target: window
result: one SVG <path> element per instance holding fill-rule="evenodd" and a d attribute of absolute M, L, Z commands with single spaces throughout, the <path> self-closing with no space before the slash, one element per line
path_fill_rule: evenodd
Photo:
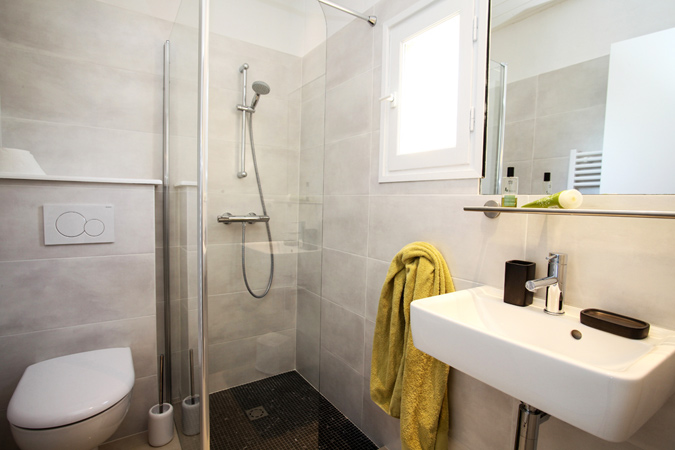
<path fill-rule="evenodd" d="M 483 80 L 484 74 L 477 66 L 484 63 L 485 58 L 479 58 L 478 32 L 474 0 L 423 0 L 384 24 L 382 99 L 381 114 L 380 165 L 379 182 L 464 178 L 481 178 L 482 143 L 477 143 L 474 122 L 477 108 L 482 116 L 483 107 L 476 108 L 477 97 L 484 94 L 484 86 L 472 85 L 472 80 Z"/>

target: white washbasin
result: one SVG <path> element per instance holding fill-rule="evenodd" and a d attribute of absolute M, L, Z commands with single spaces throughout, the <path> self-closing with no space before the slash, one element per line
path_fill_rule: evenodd
<path fill-rule="evenodd" d="M 503 303 L 503 291 L 492 287 L 480 287 L 416 301 L 411 304 L 411 325 L 414 345 L 419 349 L 461 371 L 557 418 L 603 439 L 615 442 L 625 441 L 655 413 L 675 391 L 675 331 L 651 326 L 648 338 L 641 340 L 631 340 L 582 325 L 579 320 L 580 309 L 568 305 L 564 316 L 552 316 L 544 313 L 541 304 L 519 307 Z M 578 340 L 571 336 L 572 329 L 580 331 L 583 336 Z"/>

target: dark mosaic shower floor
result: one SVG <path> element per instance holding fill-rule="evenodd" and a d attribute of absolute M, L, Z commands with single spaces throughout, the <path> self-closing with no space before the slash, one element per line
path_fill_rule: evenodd
<path fill-rule="evenodd" d="M 211 439 L 211 448 L 215 450 L 276 450 L 297 449 L 320 450 L 377 450 L 377 446 L 327 400 L 296 372 L 292 371 L 265 379 L 219 392 L 210 395 Z"/>

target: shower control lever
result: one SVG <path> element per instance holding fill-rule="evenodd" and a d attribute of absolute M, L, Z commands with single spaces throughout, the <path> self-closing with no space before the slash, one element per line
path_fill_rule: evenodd
<path fill-rule="evenodd" d="M 270 221 L 270 217 L 266 215 L 258 215 L 254 213 L 249 213 L 249 215 L 241 216 L 232 215 L 232 214 L 228 212 L 224 214 L 217 217 L 218 222 L 228 225 L 232 223 L 240 223 L 245 222 L 249 224 L 260 222 L 265 223 Z"/>

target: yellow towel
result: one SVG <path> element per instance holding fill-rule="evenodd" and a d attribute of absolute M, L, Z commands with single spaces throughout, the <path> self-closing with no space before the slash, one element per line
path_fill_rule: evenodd
<path fill-rule="evenodd" d="M 407 245 L 397 254 L 390 265 L 380 298 L 373 345 L 370 390 L 372 400 L 391 416 L 400 418 L 402 450 L 447 450 L 447 437 L 449 421 L 447 382 L 450 367 L 415 348 L 412 342 L 410 323 L 410 303 L 415 300 L 455 291 L 447 265 L 439 251 L 429 243 L 416 242 Z"/>

